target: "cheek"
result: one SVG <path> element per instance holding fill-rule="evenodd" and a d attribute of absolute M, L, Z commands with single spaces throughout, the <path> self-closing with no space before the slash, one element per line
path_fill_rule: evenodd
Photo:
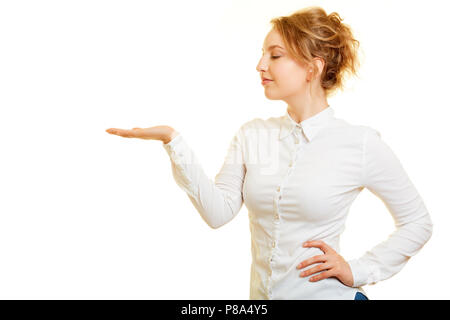
<path fill-rule="evenodd" d="M 306 81 L 306 76 L 302 69 L 299 69 L 297 65 L 291 64 L 287 64 L 285 65 L 281 65 L 277 66 L 276 73 L 276 81 L 278 86 L 286 89 L 287 90 L 295 90 L 303 87 Z"/>
<path fill-rule="evenodd" d="M 287 93 L 288 94 L 292 92 L 297 91 L 305 86 L 305 82 L 306 82 L 301 76 L 292 72 L 288 72 L 277 82 L 277 86 Z"/>

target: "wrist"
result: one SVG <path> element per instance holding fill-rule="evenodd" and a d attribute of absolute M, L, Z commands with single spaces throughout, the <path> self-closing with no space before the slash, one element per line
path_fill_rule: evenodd
<path fill-rule="evenodd" d="M 176 130 L 172 129 L 172 131 L 165 137 L 166 138 L 162 140 L 164 144 L 166 144 L 173 140 L 179 133 Z"/>

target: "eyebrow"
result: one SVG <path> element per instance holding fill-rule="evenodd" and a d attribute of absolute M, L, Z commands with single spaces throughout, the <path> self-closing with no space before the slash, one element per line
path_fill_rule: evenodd
<path fill-rule="evenodd" d="M 267 49 L 270 50 L 276 47 L 283 49 L 284 49 L 284 48 L 278 45 L 272 45 Z M 264 51 L 264 48 L 262 48 L 262 51 Z"/>

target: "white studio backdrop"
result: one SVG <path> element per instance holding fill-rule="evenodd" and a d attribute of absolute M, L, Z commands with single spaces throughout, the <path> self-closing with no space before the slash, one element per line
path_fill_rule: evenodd
<path fill-rule="evenodd" d="M 0 1 L 0 299 L 248 299 L 251 256 L 247 209 L 244 205 L 236 218 L 220 229 L 210 230 L 173 178 L 169 158 L 160 141 L 128 139 L 105 133 L 107 127 L 125 128 L 169 125 L 181 132 L 201 162 L 206 173 L 212 180 L 221 167 L 230 141 L 241 124 L 252 119 L 283 115 L 286 109 L 284 102 L 266 100 L 256 68 L 265 36 L 270 29 L 270 19 L 312 5 L 322 6 L 329 14 L 336 10 L 352 28 L 361 45 L 361 76 L 348 82 L 346 90 L 329 99 L 338 117 L 377 129 L 399 158 L 425 202 L 434 223 L 434 234 L 423 249 L 394 277 L 365 288 L 370 299 L 448 299 L 449 279 L 442 267 L 450 262 L 446 249 L 449 242 L 447 188 L 449 179 L 448 124 L 449 115 L 447 50 L 446 33 L 449 28 L 445 1 L 240 1 L 211 0 L 171 1 Z M 388 236 L 394 229 L 393 221 L 383 203 L 365 189 L 353 204 L 341 242 L 341 254 L 347 259 L 358 257 Z"/>

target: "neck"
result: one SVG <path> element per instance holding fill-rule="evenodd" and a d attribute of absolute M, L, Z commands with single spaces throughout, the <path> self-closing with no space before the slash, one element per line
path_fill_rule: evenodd
<path fill-rule="evenodd" d="M 329 105 L 326 98 L 323 93 L 315 96 L 311 96 L 304 94 L 297 97 L 292 97 L 284 100 L 288 105 L 287 110 L 292 119 L 298 123 L 299 123 L 305 120 L 326 109 Z"/>

